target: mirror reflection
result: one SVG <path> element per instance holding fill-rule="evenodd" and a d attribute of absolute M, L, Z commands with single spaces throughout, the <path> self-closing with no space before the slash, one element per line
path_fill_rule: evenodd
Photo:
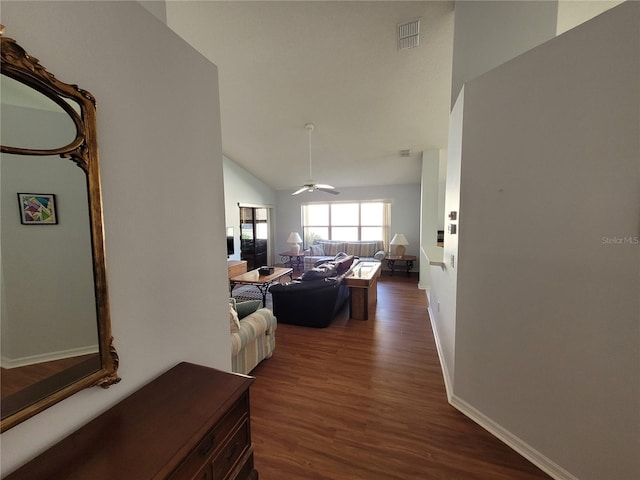
<path fill-rule="evenodd" d="M 31 390 L 27 400 L 32 403 L 42 394 L 37 382 L 46 379 L 51 387 L 57 390 L 99 369 L 99 349 L 87 191 L 85 173 L 69 160 L 52 156 L 37 157 L 2 154 L 0 166 L 1 194 L 1 245 L 3 285 L 1 325 L 1 346 L 2 416 L 9 414 L 14 403 L 11 398 L 17 393 L 24 399 Z M 57 223 L 53 225 L 21 224 L 20 204 L 17 192 L 54 193 Z M 86 366 L 75 373 L 58 374 L 77 364 Z"/>
<path fill-rule="evenodd" d="M 2 111 L 2 145 L 18 148 L 38 150 L 51 150 L 63 147 L 72 143 L 76 137 L 77 131 L 76 126 L 68 113 L 64 111 L 62 107 L 45 95 L 22 83 L 5 75 L 0 75 L 0 84 Z M 79 113 L 79 106 L 73 101 L 69 103 L 75 111 Z"/>
<path fill-rule="evenodd" d="M 61 82 L 13 40 L 2 35 L 4 27 L 0 26 L 2 71 L 0 86 L 2 117 L 0 136 L 0 275 L 1 385 L 2 389 L 0 431 L 8 429 L 84 388 L 95 386 L 107 387 L 117 382 L 118 357 L 112 342 L 107 289 L 94 96 L 77 86 Z"/>

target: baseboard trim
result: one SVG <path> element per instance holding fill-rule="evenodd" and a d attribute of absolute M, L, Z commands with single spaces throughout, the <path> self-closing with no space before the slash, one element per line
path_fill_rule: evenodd
<path fill-rule="evenodd" d="M 516 436 L 460 398 L 453 394 L 450 399 L 450 404 L 455 408 L 475 422 L 542 470 L 556 480 L 580 480 Z"/>
<path fill-rule="evenodd" d="M 579 479 L 536 450 L 506 429 L 460 398 L 456 396 L 453 390 L 453 381 L 442 353 L 442 348 L 435 320 L 435 316 L 430 304 L 429 291 L 427 289 L 428 312 L 444 381 L 446 393 L 449 404 L 479 425 L 556 480 L 579 480 Z"/>
<path fill-rule="evenodd" d="M 444 381 L 447 398 L 450 404 L 453 393 L 453 388 L 452 380 L 447 364 L 444 360 L 441 343 L 439 337 L 435 320 L 435 316 L 431 306 L 429 295 L 429 290 L 427 290 L 428 310 L 429 317 L 435 342 L 442 373 Z"/>
<path fill-rule="evenodd" d="M 72 357 L 80 356 L 90 354 L 98 353 L 99 349 L 97 345 L 90 346 L 48 353 L 11 359 L 4 356 L 0 357 L 0 363 L 2 367 L 8 369 L 21 367 L 50 361 L 54 361 Z"/>

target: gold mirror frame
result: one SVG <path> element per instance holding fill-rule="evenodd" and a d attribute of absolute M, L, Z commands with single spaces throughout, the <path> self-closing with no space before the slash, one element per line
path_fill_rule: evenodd
<path fill-rule="evenodd" d="M 101 365 L 100 369 L 42 398 L 0 421 L 0 431 L 4 432 L 10 428 L 83 389 L 95 386 L 107 388 L 121 380 L 117 375 L 118 357 L 113 344 L 109 309 L 104 241 L 101 190 L 97 142 L 96 103 L 94 96 L 75 85 L 64 84 L 57 79 L 40 64 L 38 59 L 31 56 L 12 39 L 3 36 L 4 26 L 0 25 L 1 57 L 2 74 L 14 79 L 45 95 L 59 105 L 69 114 L 76 126 L 77 136 L 68 146 L 47 150 L 41 150 L 0 146 L 2 153 L 43 156 L 55 154 L 75 162 L 85 173 L 87 181 L 93 260 L 93 266 L 96 307 Z M 81 115 L 77 113 L 65 99 L 70 99 L 80 105 Z"/>

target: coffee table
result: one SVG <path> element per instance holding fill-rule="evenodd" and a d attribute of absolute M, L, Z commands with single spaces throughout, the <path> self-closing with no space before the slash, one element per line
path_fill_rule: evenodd
<path fill-rule="evenodd" d="M 350 304 L 350 319 L 368 320 L 370 312 L 374 312 L 377 301 L 377 281 L 381 273 L 381 262 L 361 262 L 354 267 L 351 273 L 347 276 L 343 280 L 350 290 L 349 300 Z"/>
<path fill-rule="evenodd" d="M 253 285 L 257 287 L 262 296 L 262 304 L 264 308 L 266 305 L 266 295 L 270 286 L 277 280 L 285 276 L 292 278 L 293 268 L 274 267 L 273 273 L 269 275 L 260 275 L 259 269 L 252 270 L 237 276 L 230 278 L 230 295 L 233 296 L 233 290 L 236 285 Z"/>

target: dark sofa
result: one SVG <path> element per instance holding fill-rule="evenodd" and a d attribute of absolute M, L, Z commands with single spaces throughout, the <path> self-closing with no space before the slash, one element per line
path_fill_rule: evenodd
<path fill-rule="evenodd" d="M 353 256 L 344 255 L 333 260 L 304 273 L 302 277 L 287 283 L 275 284 L 268 289 L 272 295 L 273 311 L 279 323 L 321 328 L 329 326 L 335 316 L 344 306 L 349 296 L 349 290 L 343 281 L 344 277 L 350 273 L 355 263 Z"/>

